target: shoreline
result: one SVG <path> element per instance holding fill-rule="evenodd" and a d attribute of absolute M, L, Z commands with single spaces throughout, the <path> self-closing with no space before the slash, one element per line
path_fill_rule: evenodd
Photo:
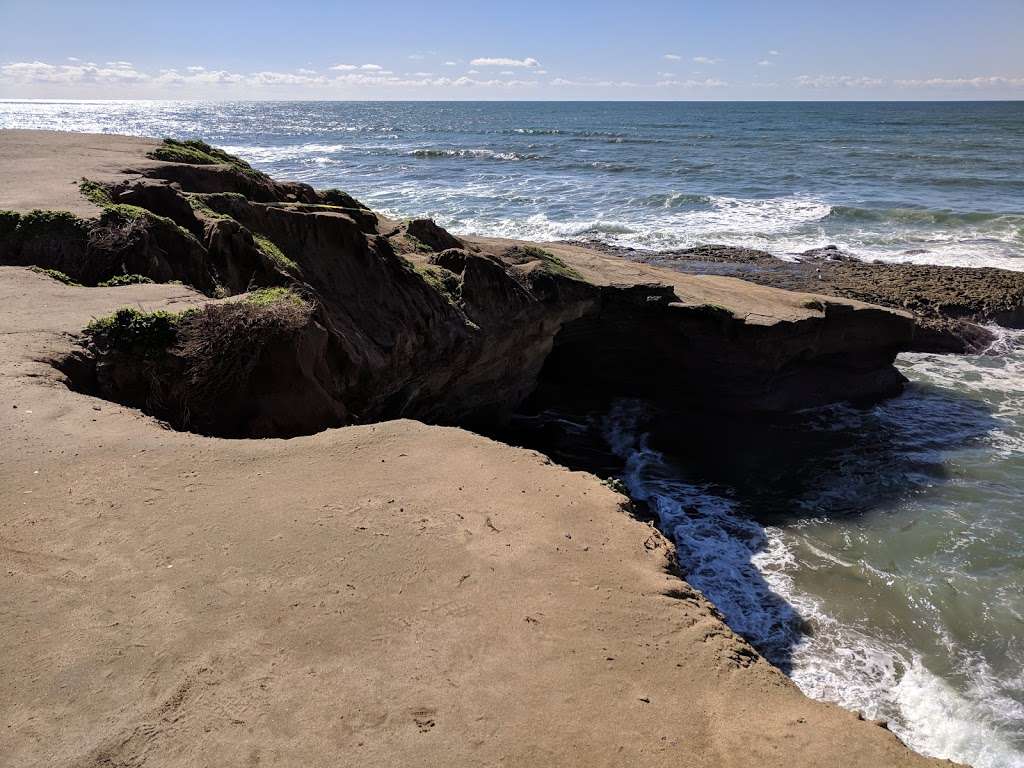
<path fill-rule="evenodd" d="M 399 420 L 324 429 L 288 440 L 221 439 L 166 429 L 137 410 L 75 392 L 66 386 L 92 364 L 74 346 L 87 323 L 128 303 L 145 311 L 240 306 L 168 282 L 104 288 L 68 286 L 22 267 L 0 266 L 3 399 L 15 406 L 0 414 L 3 443 L 3 530 L 10 554 L 1 677 L 15 694 L 5 706 L 7 752 L 26 762 L 93 764 L 141 757 L 185 765 L 200 757 L 230 762 L 256 754 L 300 763 L 331 755 L 338 763 L 410 762 L 619 765 L 940 765 L 907 750 L 886 730 L 831 705 L 812 701 L 727 627 L 705 597 L 671 574 L 672 546 L 656 530 L 624 512 L 625 499 L 588 474 L 566 471 L 535 452 L 515 449 L 459 429 Z M 463 269 L 459 309 L 485 330 L 500 322 L 484 312 L 515 297 L 547 324 L 587 319 L 595 301 L 609 312 L 639 288 L 647 316 L 632 309 L 621 316 L 657 329 L 664 315 L 687 318 L 688 333 L 718 355 L 728 332 L 790 344 L 795 330 L 810 325 L 822 339 L 781 353 L 815 355 L 832 365 L 829 335 L 892 333 L 889 344 L 862 341 L 862 369 L 826 369 L 840 388 L 812 390 L 826 399 L 854 384 L 876 394 L 890 387 L 883 360 L 912 337 L 910 316 L 831 298 L 838 309 L 807 305 L 808 296 L 612 261 L 595 253 L 551 246 L 558 262 L 532 254 L 520 264 L 509 241 L 466 240 L 462 256 L 423 264 Z M 364 213 L 276 208 L 271 200 L 264 215 L 280 217 L 280 230 L 316 223 L 309 237 L 324 237 L 325 226 L 380 249 L 380 219 L 369 234 Z M 154 165 L 185 187 L 237 179 L 229 169 Z M 572 336 L 539 343 L 541 368 L 554 347 L 567 367 L 593 346 L 572 346 L 595 328 L 584 324 Z M 392 238 L 413 238 L 443 257 L 446 232 L 406 226 Z M 421 295 L 431 335 L 450 311 L 434 293 Z M 791 402 L 787 389 L 764 389 L 756 376 L 743 386 L 770 404 Z M 129 187 L 133 203 L 171 200 L 159 184 Z M 122 385 L 132 370 L 100 349 L 99 361 Z M 307 282 L 330 249 L 298 261 Z M 824 388 L 815 366 L 798 369 L 794 393 L 809 379 Z M 289 402 L 280 389 L 265 395 L 264 414 Z M 201 212 L 204 235 L 231 225 Z M 730 355 L 769 366 L 741 342 Z M 263 209 L 234 200 L 232 213 L 256 217 Z M 316 316 L 321 328 L 339 328 L 341 312 Z M 671 287 L 676 302 L 661 300 L 655 282 Z M 51 137 L 39 136 L 37 151 L 52 152 Z M 395 271 L 395 285 L 422 277 Z M 415 244 L 400 257 L 419 264 Z M 76 184 L 51 165 L 51 179 Z M 321 372 L 291 382 L 329 381 Z M 486 412 L 494 392 L 477 394 Z M 474 284 L 473 268 L 489 277 Z M 317 295 L 329 313 L 330 295 Z"/>

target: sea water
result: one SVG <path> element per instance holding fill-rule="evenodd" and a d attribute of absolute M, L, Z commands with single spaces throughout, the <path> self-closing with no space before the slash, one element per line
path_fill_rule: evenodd
<path fill-rule="evenodd" d="M 654 250 L 718 243 L 764 248 L 787 258 L 807 249 L 834 244 L 865 259 L 1024 269 L 1024 103 L 346 103 L 42 102 L 0 101 L 0 126 L 201 138 L 225 147 L 275 176 L 345 189 L 374 208 L 396 216 L 431 216 L 453 231 L 544 240 L 572 238 Z M 634 497 L 646 500 L 677 544 L 682 571 L 720 608 L 730 624 L 790 675 L 805 692 L 880 719 L 917 750 L 987 768 L 1024 767 L 1024 332 L 1001 330 L 990 354 L 971 356 L 901 355 L 897 363 L 911 383 L 904 395 L 868 409 L 832 406 L 743 433 L 696 428 L 666 448 L 645 435 L 645 404 L 625 401 L 590 421 L 625 467 L 623 477 Z"/>

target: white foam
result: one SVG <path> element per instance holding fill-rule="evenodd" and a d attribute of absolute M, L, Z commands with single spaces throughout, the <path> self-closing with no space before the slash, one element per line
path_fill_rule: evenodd
<path fill-rule="evenodd" d="M 806 694 L 863 713 L 867 718 L 889 720 L 890 728 L 910 746 L 925 754 L 966 762 L 977 768 L 1024 768 L 1024 744 L 1015 744 L 1007 735 L 1024 722 L 1024 707 L 1002 692 L 1012 681 L 998 681 L 980 660 L 964 670 L 968 689 L 959 691 L 927 669 L 913 650 L 869 627 L 853 626 L 836 621 L 819 598 L 798 589 L 794 578 L 802 569 L 854 565 L 811 543 L 798 526 L 790 528 L 764 527 L 741 515 L 726 490 L 683 481 L 660 453 L 650 448 L 640 429 L 645 414 L 641 403 L 623 400 L 607 415 L 603 430 L 612 450 L 626 462 L 622 478 L 633 497 L 649 502 L 661 525 L 676 540 L 678 558 L 686 578 L 719 608 L 732 628 L 747 637 L 774 661 L 791 664 L 791 677 Z M 828 416 L 852 427 L 864 414 L 839 407 Z M 796 554 L 798 542 L 818 563 L 799 560 Z M 880 578 L 892 580 L 894 576 L 874 568 Z M 800 634 L 805 621 L 814 631 Z"/>

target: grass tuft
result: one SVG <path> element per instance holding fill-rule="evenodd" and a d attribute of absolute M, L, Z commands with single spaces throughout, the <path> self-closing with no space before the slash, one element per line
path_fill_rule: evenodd
<path fill-rule="evenodd" d="M 264 307 L 279 303 L 286 303 L 301 307 L 310 307 L 309 303 L 290 288 L 280 287 L 271 287 L 250 291 L 243 300 L 244 303 L 257 307 Z"/>
<path fill-rule="evenodd" d="M 254 232 L 253 236 L 258 248 L 263 253 L 281 269 L 286 272 L 301 273 L 299 265 L 293 260 L 286 256 L 280 248 L 275 243 L 265 236 Z"/>
<path fill-rule="evenodd" d="M 81 283 L 75 281 L 63 272 L 55 269 L 49 269 L 36 266 L 31 266 L 30 270 L 37 273 L 45 275 L 57 281 L 69 286 L 78 287 L 82 287 Z"/>
<path fill-rule="evenodd" d="M 153 284 L 155 281 L 146 276 L 138 274 L 129 274 L 125 275 L 118 275 L 97 284 L 98 287 L 117 287 L 140 284 Z"/>

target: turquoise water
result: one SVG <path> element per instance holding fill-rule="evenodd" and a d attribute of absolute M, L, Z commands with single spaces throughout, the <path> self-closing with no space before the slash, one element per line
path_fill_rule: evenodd
<path fill-rule="evenodd" d="M 831 243 L 867 258 L 1024 269 L 1024 103 L 856 104 L 241 103 L 129 102 L 83 103 L 0 102 L 0 127 L 31 127 L 204 138 L 227 147 L 274 175 L 346 189 L 372 206 L 400 216 L 428 214 L 457 232 L 545 239 L 576 237 L 654 250 L 713 242 L 766 248 L 783 256 Z M 600 431 L 626 466 L 623 476 L 634 495 L 648 499 L 675 540 L 687 578 L 720 606 L 729 623 L 789 673 L 805 692 L 890 721 L 893 730 L 918 750 L 988 768 L 1024 765 L 1024 332 L 1003 331 L 990 354 L 978 356 L 901 355 L 898 365 L 912 382 L 904 395 L 870 409 L 831 407 L 735 440 L 698 431 L 679 442 L 698 447 L 684 454 L 644 438 L 644 404 L 624 403 L 600 417 Z"/>

